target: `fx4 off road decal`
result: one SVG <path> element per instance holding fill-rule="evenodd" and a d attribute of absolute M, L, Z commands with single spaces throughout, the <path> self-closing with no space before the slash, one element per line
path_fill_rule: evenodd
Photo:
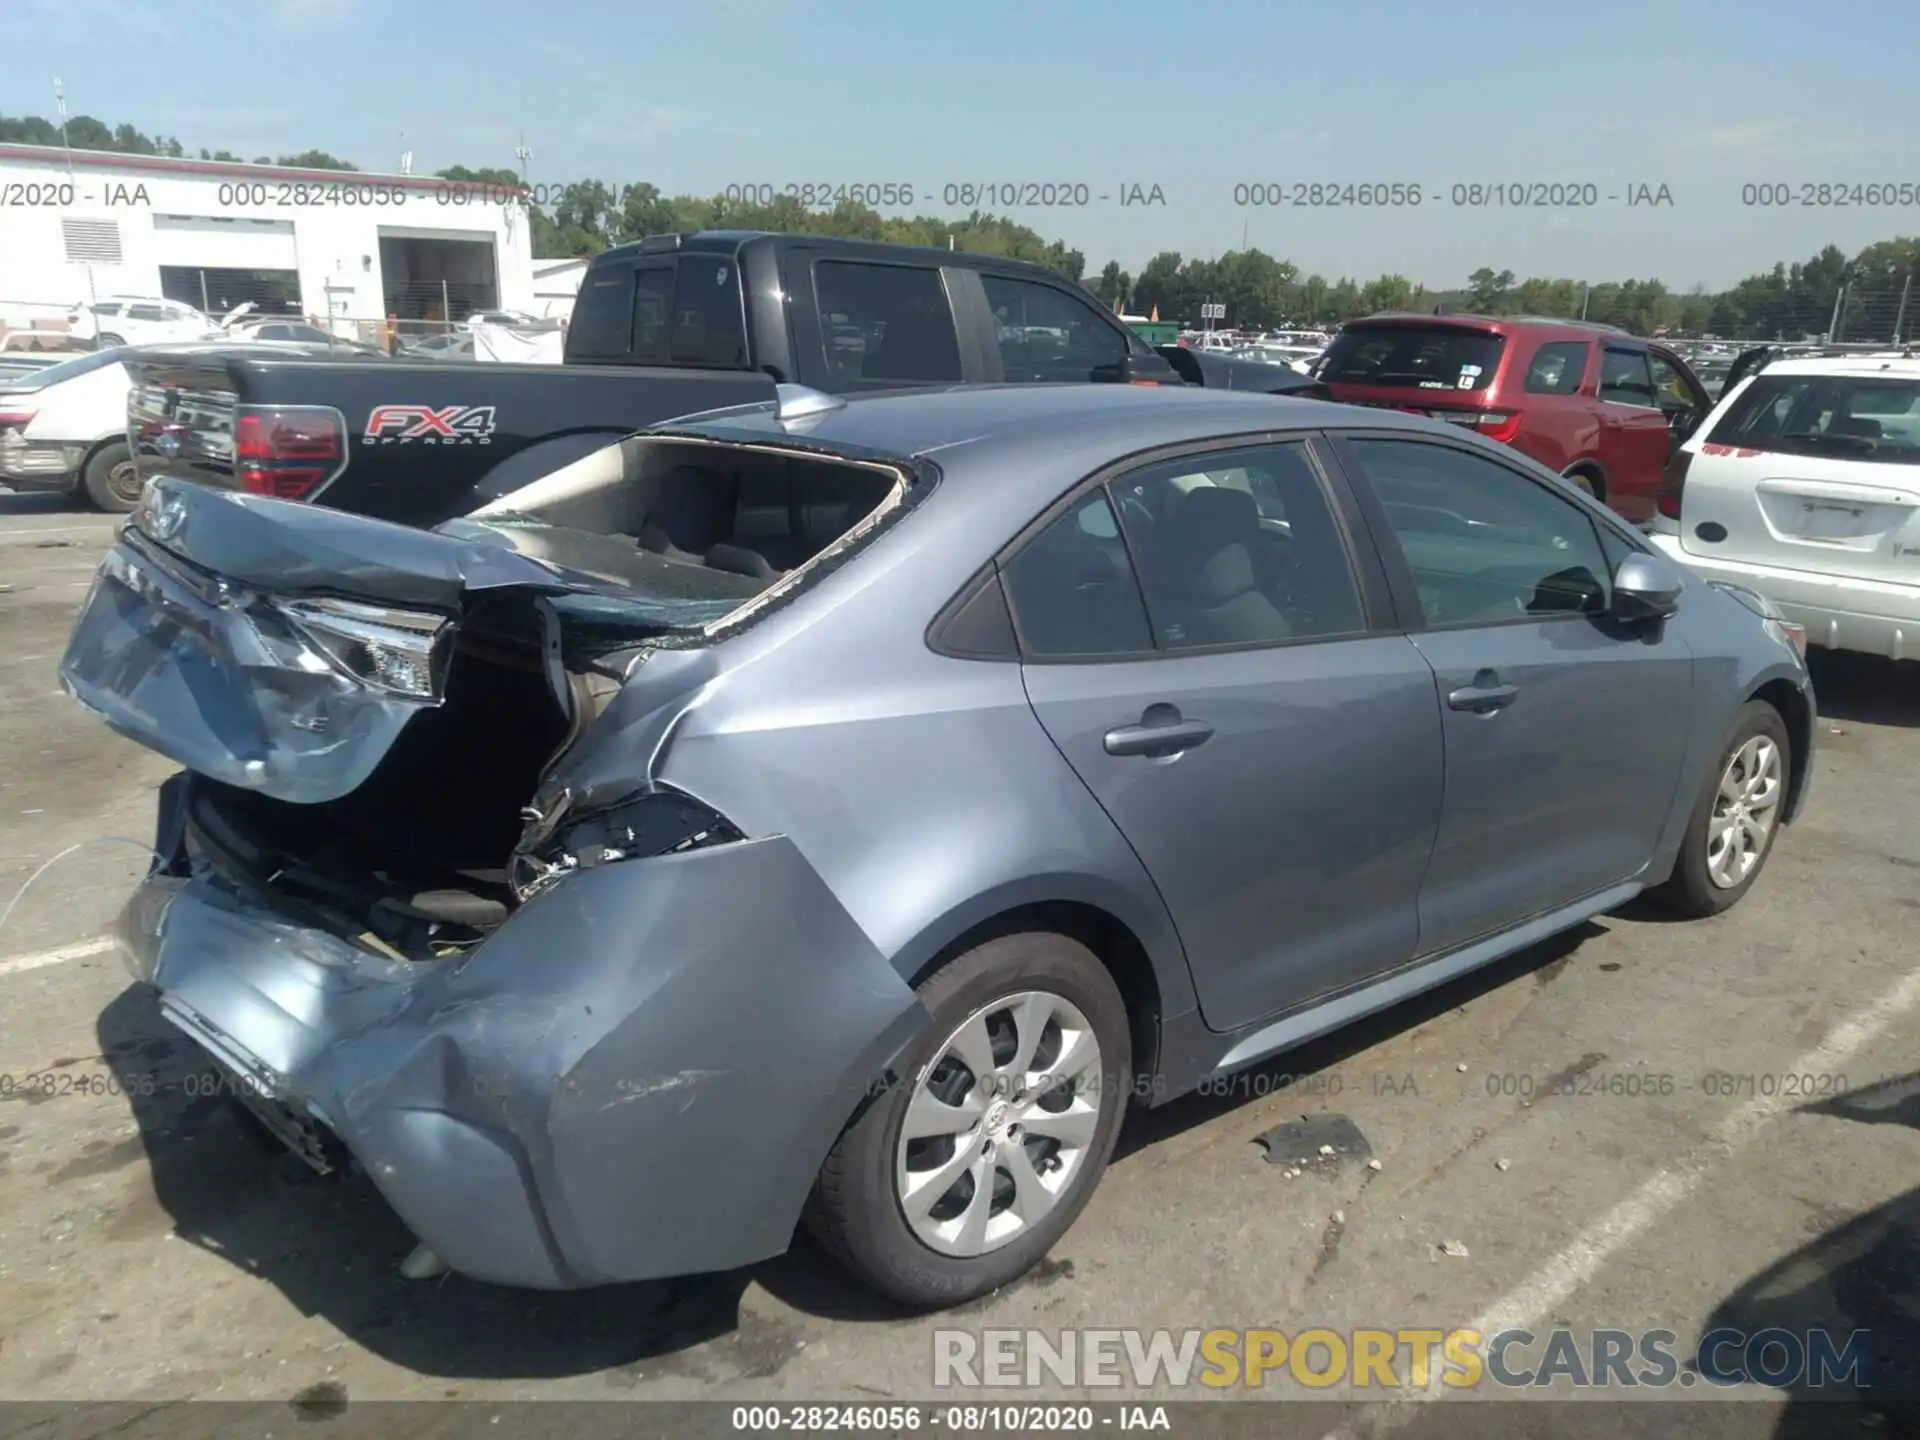
<path fill-rule="evenodd" d="M 435 407 L 396 404 L 375 406 L 369 416 L 361 438 L 370 445 L 410 444 L 447 445 L 490 444 L 495 425 L 495 406 L 457 406 Z"/>

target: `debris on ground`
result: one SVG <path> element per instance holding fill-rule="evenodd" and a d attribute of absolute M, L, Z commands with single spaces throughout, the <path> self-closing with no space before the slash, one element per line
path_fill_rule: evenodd
<path fill-rule="evenodd" d="M 1443 1242 L 1438 1248 L 1441 1254 L 1454 1258 L 1470 1258 L 1468 1249 L 1462 1242 L 1451 1240 Z"/>
<path fill-rule="evenodd" d="M 1383 1164 L 1378 1158 L 1370 1159 L 1367 1163 L 1367 1168 L 1372 1171 L 1378 1172 L 1383 1169 Z"/>
<path fill-rule="evenodd" d="M 1469 1066 L 1464 1062 L 1456 1064 L 1456 1070 L 1460 1073 L 1467 1073 Z"/>
<path fill-rule="evenodd" d="M 1371 1145 L 1350 1117 L 1336 1113 L 1304 1115 L 1275 1127 L 1254 1138 L 1264 1148 L 1266 1161 L 1288 1171 L 1288 1178 L 1295 1178 L 1307 1169 L 1323 1169 L 1349 1159 L 1364 1160 L 1371 1156 Z"/>
<path fill-rule="evenodd" d="M 1511 1161 L 1505 1158 L 1500 1158 L 1495 1161 L 1495 1168 L 1500 1171 L 1504 1172 L 1510 1169 Z"/>

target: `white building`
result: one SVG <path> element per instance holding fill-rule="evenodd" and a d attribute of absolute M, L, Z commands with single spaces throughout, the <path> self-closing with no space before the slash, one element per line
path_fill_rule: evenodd
<path fill-rule="evenodd" d="M 458 320 L 475 309 L 531 309 L 535 298 L 527 211 L 510 192 L 424 176 L 326 171 L 0 144 L 0 323 L 21 327 L 103 294 L 162 296 L 219 314 L 249 299 L 264 308 L 374 326 L 388 314 L 414 320 Z"/>
<path fill-rule="evenodd" d="M 570 317 L 575 299 L 589 260 L 585 258 L 537 260 L 533 262 L 533 287 L 535 302 L 529 312 L 543 319 L 566 319 Z"/>

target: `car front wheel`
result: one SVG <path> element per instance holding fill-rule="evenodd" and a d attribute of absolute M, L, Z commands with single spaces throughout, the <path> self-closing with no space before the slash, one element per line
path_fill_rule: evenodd
<path fill-rule="evenodd" d="M 933 1020 L 904 1062 L 900 1076 L 844 1133 L 824 1163 L 807 1217 L 809 1231 L 856 1276 L 895 1301 L 921 1308 L 955 1305 L 1009 1283 L 1037 1264 L 1077 1218 L 1107 1166 L 1130 1091 L 1131 1046 L 1126 1008 L 1109 973 L 1086 947 L 1062 935 L 1034 932 L 999 937 L 953 959 L 923 983 L 918 992 Z"/>
<path fill-rule="evenodd" d="M 96 508 L 109 514 L 127 514 L 136 509 L 141 498 L 143 483 L 128 447 L 124 442 L 116 441 L 101 447 L 87 463 L 82 478 L 84 492 Z"/>
<path fill-rule="evenodd" d="M 1655 893 L 1659 900 L 1681 915 L 1702 918 L 1722 913 L 1738 902 L 1758 879 L 1779 829 L 1791 776 L 1791 746 L 1780 712 L 1763 701 L 1750 701 L 1742 709 L 1710 783 L 1696 805 L 1672 875 Z"/>

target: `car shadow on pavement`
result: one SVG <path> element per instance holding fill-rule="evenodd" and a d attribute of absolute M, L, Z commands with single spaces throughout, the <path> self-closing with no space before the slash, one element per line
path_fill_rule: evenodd
<path fill-rule="evenodd" d="M 1884 658 L 1853 653 L 1816 649 L 1809 651 L 1809 661 L 1821 723 L 1848 722 L 1906 728 L 1920 727 L 1920 663 L 1892 661 Z"/>
<path fill-rule="evenodd" d="M 20 492 L 0 489 L 0 517 L 42 515 L 54 515 L 71 513 L 92 514 L 99 513 L 83 500 L 74 496 L 47 492 Z"/>
<path fill-rule="evenodd" d="M 1722 1327 L 1752 1336 L 1776 1327 L 1798 1337 L 1804 1347 L 1809 1330 L 1826 1330 L 1837 1355 L 1844 1357 L 1854 1332 L 1865 1332 L 1859 1353 L 1866 1357 L 1856 1381 L 1803 1371 L 1798 1382 L 1784 1387 L 1788 1398 L 1772 1440 L 1824 1440 L 1840 1434 L 1920 1435 L 1920 1188 L 1837 1225 L 1813 1209 L 1812 1224 L 1826 1224 L 1814 1240 L 1747 1280 L 1718 1305 L 1703 1326 L 1703 1336 Z M 1920 1071 L 1803 1106 L 1799 1114 L 1920 1129 Z M 1785 1365 L 1784 1350 L 1767 1361 Z"/>
<path fill-rule="evenodd" d="M 108 1004 L 97 1024 L 100 1048 L 128 1097 L 150 1168 L 153 1203 L 136 1202 L 110 1222 L 113 1240 L 157 1239 L 169 1232 L 276 1286 L 302 1314 L 322 1316 L 346 1337 L 393 1364 L 443 1379 L 548 1379 L 603 1372 L 614 1385 L 637 1384 L 644 1376 L 677 1375 L 717 1388 L 774 1374 L 803 1343 L 793 1324 L 742 1308 L 742 1298 L 753 1283 L 802 1314 L 850 1322 L 907 1322 L 913 1316 L 852 1282 L 801 1233 L 787 1254 L 741 1271 L 577 1292 L 533 1292 L 488 1285 L 451 1275 L 428 1281 L 404 1281 L 397 1271 L 414 1240 L 365 1177 L 315 1177 L 227 1097 L 215 1093 L 211 1068 L 163 1018 L 150 988 L 135 985 Z M 1221 1116 L 1283 1087 L 1258 1081 L 1324 1072 L 1397 1032 L 1414 1029 L 1528 973 L 1548 984 L 1601 927 L 1589 923 L 1258 1067 L 1231 1096 L 1191 1095 L 1130 1117 L 1118 1143 L 1120 1157 Z M 1065 1269 L 1044 1262 L 1015 1287 L 1045 1286 Z"/>

